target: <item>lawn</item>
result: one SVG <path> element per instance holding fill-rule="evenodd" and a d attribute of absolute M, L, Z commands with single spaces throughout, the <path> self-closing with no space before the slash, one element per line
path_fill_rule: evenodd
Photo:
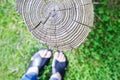
<path fill-rule="evenodd" d="M 66 55 L 69 62 L 66 72 L 65 76 L 65 80 L 120 80 L 120 1 L 118 0 L 94 0 L 100 3 L 94 4 L 95 19 L 94 24 L 95 26 L 90 33 L 85 43 L 81 45 L 77 48 L 70 51 L 63 51 Z M 44 48 L 48 47 L 38 41 L 31 36 L 22 20 L 22 18 L 17 14 L 15 6 L 15 0 L 0 0 L 0 80 L 18 80 L 21 78 L 25 71 L 29 62 L 30 56 L 39 49 L 44 47 Z M 45 66 L 44 70 L 40 76 L 39 75 L 39 80 L 47 80 L 49 77 L 50 66 Z M 52 58 L 50 62 L 49 64 L 51 64 Z"/>

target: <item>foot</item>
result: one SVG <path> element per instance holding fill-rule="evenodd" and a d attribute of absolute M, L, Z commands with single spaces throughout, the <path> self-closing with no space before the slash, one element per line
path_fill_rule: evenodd
<path fill-rule="evenodd" d="M 56 79 L 61 80 L 63 76 L 66 66 L 66 59 L 65 55 L 61 52 L 56 52 L 53 59 L 52 66 L 52 73 L 51 78 L 58 78 Z"/>
<path fill-rule="evenodd" d="M 40 50 L 31 57 L 31 61 L 29 65 L 28 69 L 26 73 L 34 73 L 38 74 L 40 70 L 42 70 L 45 65 L 49 60 L 52 54 L 51 50 L 47 49 L 42 49 Z"/>

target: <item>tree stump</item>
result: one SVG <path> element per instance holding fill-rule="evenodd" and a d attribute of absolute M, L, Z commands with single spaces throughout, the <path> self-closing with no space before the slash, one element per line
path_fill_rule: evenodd
<path fill-rule="evenodd" d="M 35 38 L 39 40 L 43 43 L 57 50 L 69 50 L 75 48 L 85 41 L 85 40 L 93 25 L 94 16 L 92 0 L 17 0 L 17 10 L 18 12 L 22 17 L 27 27 L 30 32 Z"/>

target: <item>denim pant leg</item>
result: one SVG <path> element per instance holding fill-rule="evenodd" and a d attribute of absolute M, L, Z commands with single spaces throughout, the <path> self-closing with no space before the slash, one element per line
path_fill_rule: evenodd
<path fill-rule="evenodd" d="M 56 78 L 51 78 L 48 80 L 59 80 Z"/>
<path fill-rule="evenodd" d="M 27 73 L 26 75 L 25 73 L 21 79 L 22 80 L 37 80 L 37 76 L 39 76 L 35 73 Z"/>

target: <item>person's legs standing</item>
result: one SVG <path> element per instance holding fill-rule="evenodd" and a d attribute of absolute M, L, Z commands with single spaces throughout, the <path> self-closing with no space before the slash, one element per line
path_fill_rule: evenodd
<path fill-rule="evenodd" d="M 38 77 L 39 70 L 43 69 L 42 68 L 50 57 L 51 57 L 51 53 L 52 55 L 51 51 L 45 50 L 40 51 L 42 50 L 38 51 L 31 59 L 31 62 L 26 73 L 25 74 L 21 79 L 22 80 L 37 80 L 37 75 Z M 65 55 L 61 52 L 56 52 L 53 59 L 52 64 L 52 74 L 49 80 L 59 80 L 63 79 L 63 75 L 66 67 L 66 59 Z"/>

